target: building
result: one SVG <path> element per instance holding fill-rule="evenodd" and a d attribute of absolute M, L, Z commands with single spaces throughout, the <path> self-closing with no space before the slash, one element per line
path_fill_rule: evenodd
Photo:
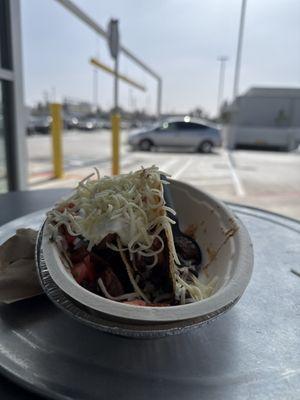
<path fill-rule="evenodd" d="M 228 147 L 234 148 L 239 145 L 261 145 L 281 147 L 282 149 L 291 150 L 297 146 L 300 141 L 300 88 L 271 88 L 255 87 L 250 89 L 243 95 L 238 97 L 234 103 L 230 106 L 231 116 L 230 124 L 225 129 Z"/>
<path fill-rule="evenodd" d="M 86 115 L 91 114 L 95 112 L 95 109 L 91 103 L 82 101 L 78 101 L 73 99 L 66 98 L 63 102 L 63 109 L 67 114 L 74 115 Z"/>
<path fill-rule="evenodd" d="M 242 126 L 259 126 L 274 127 L 279 126 L 300 127 L 300 88 L 259 88 L 255 87 L 250 89 L 242 96 L 238 97 L 236 104 L 238 111 L 237 117 L 238 119 L 238 124 Z"/>
<path fill-rule="evenodd" d="M 26 164 L 24 110 L 21 47 L 20 8 L 20 4 L 19 0 L 1 0 L 0 3 L 0 192 L 11 190 L 23 189 L 26 187 L 27 179 L 26 169 L 24 167 Z"/>

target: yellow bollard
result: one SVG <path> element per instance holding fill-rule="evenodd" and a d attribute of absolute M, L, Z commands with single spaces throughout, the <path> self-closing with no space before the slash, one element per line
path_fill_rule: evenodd
<path fill-rule="evenodd" d="M 50 107 L 52 119 L 51 131 L 52 139 L 52 155 L 53 163 L 54 177 L 59 179 L 63 177 L 64 172 L 63 170 L 62 137 L 61 139 L 62 133 L 62 127 L 61 108 L 61 104 L 55 103 L 51 103 Z"/>
<path fill-rule="evenodd" d="M 111 117 L 112 131 L 112 175 L 118 175 L 120 172 L 120 114 L 116 113 L 113 113 Z"/>

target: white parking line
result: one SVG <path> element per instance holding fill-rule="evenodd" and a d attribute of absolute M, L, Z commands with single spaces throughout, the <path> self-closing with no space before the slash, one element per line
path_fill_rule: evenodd
<path fill-rule="evenodd" d="M 229 169 L 235 190 L 238 196 L 244 197 L 246 193 L 245 192 L 244 188 L 240 179 L 238 176 L 238 175 L 234 166 L 234 161 L 230 152 L 228 151 L 224 152 L 227 156 L 227 161 Z"/>
<path fill-rule="evenodd" d="M 216 180 L 212 178 L 213 179 L 208 179 L 204 180 L 200 177 L 194 178 L 189 178 L 189 182 L 193 183 L 194 182 L 198 182 L 196 183 L 200 185 L 211 186 L 217 186 L 228 185 L 232 183 L 232 181 L 230 177 L 226 178 L 221 178 Z"/>
<path fill-rule="evenodd" d="M 194 160 L 195 159 L 191 158 L 187 160 L 185 164 L 183 164 L 183 166 L 174 174 L 172 176 L 173 179 L 178 179 L 186 169 L 188 169 L 190 165 L 191 165 Z"/>
<path fill-rule="evenodd" d="M 176 158 L 172 158 L 171 160 L 167 161 L 167 162 L 160 165 L 159 164 L 159 169 L 163 172 L 169 173 L 169 169 L 176 163 L 177 163 L 178 159 Z"/>

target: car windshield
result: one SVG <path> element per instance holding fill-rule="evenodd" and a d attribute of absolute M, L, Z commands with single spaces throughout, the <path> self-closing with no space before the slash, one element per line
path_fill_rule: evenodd
<path fill-rule="evenodd" d="M 136 37 L 136 58 L 143 61 L 142 66 L 121 50 L 117 98 L 111 70 L 113 62 L 101 47 L 105 43 L 100 36 L 94 50 L 86 44 L 94 43 L 93 32 L 82 33 L 84 28 L 75 18 L 74 25 L 69 26 L 71 16 L 61 8 L 65 24 L 56 28 L 56 22 L 49 13 L 52 30 L 39 29 L 39 24 L 44 23 L 50 5 L 35 4 L 37 18 L 29 19 L 31 2 L 22 2 L 25 18 L 23 22 L 25 99 L 27 114 L 29 186 L 36 188 L 53 187 L 53 161 L 51 142 L 45 135 L 51 135 L 51 122 L 47 124 L 51 102 L 61 102 L 62 115 L 70 116 L 63 121 L 63 163 L 69 172 L 55 182 L 55 186 L 70 186 L 86 174 L 90 166 L 98 166 L 102 175 L 128 171 L 154 164 L 173 177 L 227 201 L 249 205 L 300 218 L 300 160 L 299 156 L 300 132 L 300 103 L 299 72 L 295 66 L 299 64 L 296 39 L 299 27 L 294 19 L 300 6 L 291 7 L 288 2 L 277 2 L 264 9 L 262 2 L 242 10 L 242 2 L 219 2 L 215 8 L 209 1 L 204 13 L 202 2 L 192 1 L 190 8 L 178 2 L 162 6 L 158 1 L 136 20 L 134 7 L 121 8 L 119 25 L 122 32 L 122 48 L 134 49 L 130 38 Z M 38 38 L 41 43 L 49 43 L 49 32 L 53 33 L 59 46 L 60 56 L 53 45 L 47 54 L 38 46 Z M 90 16 L 98 13 L 89 2 L 84 2 L 83 12 Z M 106 9 L 102 9 L 101 20 L 110 18 L 113 8 L 108 2 Z M 54 74 L 49 59 L 59 59 L 59 68 Z M 46 58 L 42 69 L 36 58 L 36 54 Z M 279 46 L 282 54 L 278 57 L 276 45 L 289 42 L 289 46 Z M 239 26 L 242 11 L 246 14 L 244 26 Z M 269 36 L 261 34 L 262 19 Z M 71 44 L 78 42 L 79 48 L 75 51 Z M 119 121 L 119 137 L 116 132 L 116 121 Z M 93 53 L 95 62 L 87 63 Z M 148 21 L 158 21 L 154 28 Z M 138 36 L 135 29 L 137 20 L 139 24 Z M 205 16 L 199 24 L 199 15 Z"/>

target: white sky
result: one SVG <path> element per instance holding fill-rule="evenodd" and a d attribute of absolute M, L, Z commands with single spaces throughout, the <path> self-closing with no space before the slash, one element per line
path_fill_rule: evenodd
<path fill-rule="evenodd" d="M 196 107 L 201 107 L 213 115 L 216 110 L 219 66 L 217 56 L 225 55 L 229 57 L 226 72 L 224 98 L 231 99 L 241 0 L 102 0 L 73 0 L 78 5 L 105 28 L 111 17 L 120 19 L 121 42 L 163 77 L 163 111 L 184 112 Z M 90 57 L 98 54 L 105 63 L 112 65 L 105 41 L 84 25 L 54 0 L 22 0 L 23 58 L 26 102 L 31 105 L 43 98 L 45 92 L 59 102 L 64 96 L 92 102 L 92 85 L 93 69 L 88 62 Z M 300 87 L 300 0 L 248 0 L 247 9 L 240 86 L 241 93 L 251 86 L 279 86 Z M 129 109 L 136 105 L 151 112 L 155 112 L 156 92 L 155 81 L 123 57 L 120 61 L 120 70 L 148 87 L 148 92 L 144 94 L 121 83 L 120 105 Z M 107 109 L 112 106 L 112 77 L 102 72 L 98 72 L 99 95 L 98 100 L 100 107 Z"/>

